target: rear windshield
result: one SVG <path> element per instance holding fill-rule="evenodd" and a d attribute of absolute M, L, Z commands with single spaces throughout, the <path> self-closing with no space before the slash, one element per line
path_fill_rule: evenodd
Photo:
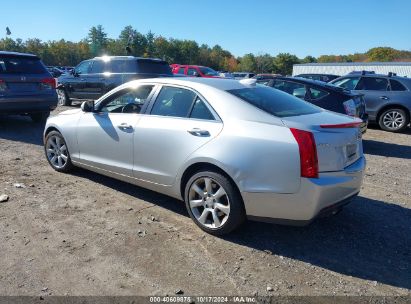
<path fill-rule="evenodd" d="M 47 72 L 44 66 L 38 58 L 20 57 L 5 57 L 1 56 L 0 59 L 0 74 L 42 74 Z"/>
<path fill-rule="evenodd" d="M 137 63 L 138 67 L 138 71 L 141 73 L 163 74 L 169 75 L 173 75 L 170 67 L 167 62 L 163 61 L 143 60 L 138 60 Z"/>
<path fill-rule="evenodd" d="M 280 117 L 285 117 L 312 114 L 322 112 L 319 108 L 307 102 L 288 94 L 272 88 L 258 86 L 253 88 L 245 88 L 232 90 L 228 90 L 228 92 L 268 113 Z"/>

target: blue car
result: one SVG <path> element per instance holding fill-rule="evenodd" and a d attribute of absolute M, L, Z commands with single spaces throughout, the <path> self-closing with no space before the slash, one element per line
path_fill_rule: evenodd
<path fill-rule="evenodd" d="M 41 122 L 46 120 L 52 110 L 56 108 L 58 100 L 56 89 L 56 81 L 39 58 L 35 55 L 21 53 L 0 51 L 0 114 L 14 114 L 29 115 L 34 122 Z"/>

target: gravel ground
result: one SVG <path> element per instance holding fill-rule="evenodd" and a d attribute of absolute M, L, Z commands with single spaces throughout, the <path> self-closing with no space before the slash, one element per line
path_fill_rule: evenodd
<path fill-rule="evenodd" d="M 35 124 L 25 117 L 0 117 L 0 194 L 9 195 L 8 201 L 0 204 L 0 295 L 173 295 L 179 290 L 188 295 L 411 295 L 411 129 L 402 134 L 393 134 L 370 128 L 364 138 L 364 147 L 368 163 L 364 185 L 359 197 L 336 216 L 319 220 L 306 227 L 290 227 L 250 222 L 230 236 L 218 238 L 205 234 L 191 221 L 182 203 L 168 197 L 118 181 L 79 169 L 71 174 L 63 174 L 53 171 L 44 157 L 42 145 L 43 125 Z"/>

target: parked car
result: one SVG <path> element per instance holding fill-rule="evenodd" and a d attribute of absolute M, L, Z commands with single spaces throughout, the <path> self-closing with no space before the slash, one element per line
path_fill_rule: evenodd
<path fill-rule="evenodd" d="M 280 74 L 257 74 L 252 77 L 253 79 L 257 79 L 257 81 L 261 84 L 266 84 L 271 80 L 278 77 L 282 77 L 281 76 Z"/>
<path fill-rule="evenodd" d="M 325 82 L 329 82 L 341 76 L 337 75 L 329 74 L 300 74 L 298 75 L 293 76 L 295 77 L 306 78 L 308 79 L 320 81 Z"/>
<path fill-rule="evenodd" d="M 234 79 L 240 80 L 243 79 L 253 78 L 255 75 L 255 73 L 245 72 L 234 72 L 233 75 Z"/>
<path fill-rule="evenodd" d="M 218 71 L 219 76 L 223 78 L 233 79 L 234 78 L 231 72 L 225 71 Z"/>
<path fill-rule="evenodd" d="M 185 201 L 189 215 L 200 228 L 207 232 L 217 235 L 228 233 L 239 226 L 247 218 L 285 223 L 306 224 L 318 216 L 336 212 L 360 192 L 365 166 L 359 125 L 362 120 L 321 109 L 283 92 L 266 87 L 246 84 L 248 80 L 243 81 L 182 77 L 178 78 L 148 79 L 133 81 L 120 86 L 98 100 L 84 102 L 80 109 L 63 112 L 48 119 L 44 133 L 45 153 L 48 161 L 55 170 L 65 172 L 77 166 L 132 183 Z"/>
<path fill-rule="evenodd" d="M 0 114 L 16 114 L 29 115 L 33 121 L 38 122 L 45 121 L 51 112 L 57 105 L 57 97 L 55 89 L 55 80 L 45 67 L 40 58 L 35 55 L 22 53 L 0 51 Z"/>
<path fill-rule="evenodd" d="M 394 132 L 399 132 L 405 129 L 410 124 L 411 108 L 411 79 L 404 77 L 395 76 L 391 73 L 384 75 L 365 73 L 359 74 L 349 74 L 336 79 L 330 83 L 340 87 L 345 88 L 364 95 L 365 103 L 370 122 L 376 122 L 384 130 Z"/>
<path fill-rule="evenodd" d="M 311 80 L 303 78 L 287 77 L 277 77 L 270 80 L 257 80 L 257 82 L 285 92 L 309 102 L 324 109 L 352 116 L 360 118 L 363 122 L 361 126 L 362 133 L 365 133 L 367 129 L 368 119 L 368 115 L 365 110 L 365 102 L 362 94 L 352 92 L 348 90 L 323 82 Z"/>
<path fill-rule="evenodd" d="M 58 84 L 57 91 L 59 99 L 59 105 L 63 105 L 67 106 L 71 105 L 72 99 L 83 100 L 95 100 L 119 85 L 134 79 L 162 77 L 169 77 L 173 75 L 167 62 L 159 59 L 147 58 L 142 58 L 130 56 L 103 56 L 84 61 L 74 68 L 70 74 L 64 74 L 58 78 Z"/>
<path fill-rule="evenodd" d="M 173 71 L 172 69 L 173 74 L 190 76 L 193 77 L 216 78 L 221 78 L 221 77 L 218 72 L 208 67 L 203 66 L 191 65 L 182 65 L 174 64 L 174 66 Z"/>
<path fill-rule="evenodd" d="M 59 77 L 66 72 L 63 72 L 65 71 L 59 69 L 59 68 L 51 66 L 48 66 L 47 68 L 50 73 L 54 78 L 58 78 Z"/>

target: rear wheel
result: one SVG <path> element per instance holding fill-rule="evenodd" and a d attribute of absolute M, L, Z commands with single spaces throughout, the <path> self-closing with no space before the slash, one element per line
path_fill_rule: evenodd
<path fill-rule="evenodd" d="M 30 118 L 34 121 L 33 122 L 39 123 L 40 122 L 45 122 L 49 116 L 50 114 L 49 110 L 48 112 L 44 112 L 34 113 L 29 114 Z"/>
<path fill-rule="evenodd" d="M 66 92 L 64 89 L 60 88 L 61 89 L 57 89 L 58 101 L 58 105 L 61 106 L 71 106 L 71 101 Z"/>
<path fill-rule="evenodd" d="M 211 171 L 203 171 L 193 175 L 187 183 L 185 189 L 185 201 L 188 212 L 193 221 L 203 230 L 214 235 L 223 235 L 228 233 L 239 227 L 244 221 L 246 217 L 244 205 L 240 194 L 237 189 L 227 177 L 219 173 Z"/>
<path fill-rule="evenodd" d="M 397 108 L 391 108 L 386 110 L 380 115 L 379 120 L 379 125 L 381 129 L 392 132 L 399 132 L 405 129 L 408 125 L 410 121 L 409 115 L 403 109 Z"/>
<path fill-rule="evenodd" d="M 45 144 L 44 149 L 45 147 L 45 153 L 48 161 L 51 166 L 57 171 L 62 172 L 66 172 L 70 171 L 73 167 L 67 145 L 62 135 L 57 131 L 52 131 L 46 135 Z"/>

